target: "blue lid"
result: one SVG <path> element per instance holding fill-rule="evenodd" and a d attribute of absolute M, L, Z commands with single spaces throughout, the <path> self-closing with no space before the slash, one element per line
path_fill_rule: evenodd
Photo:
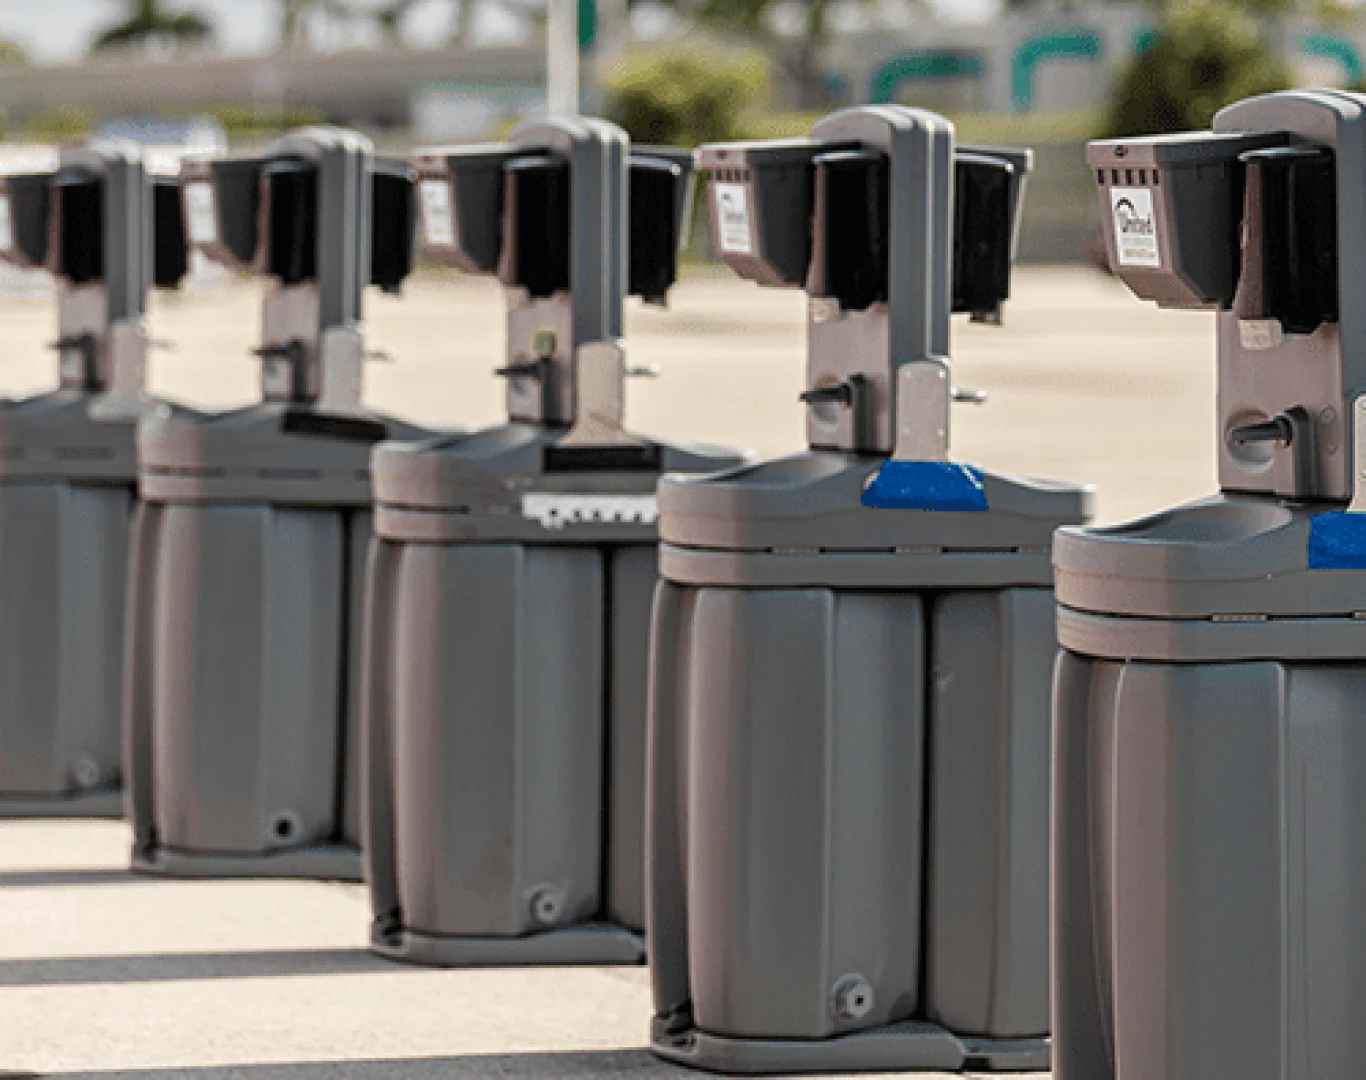
<path fill-rule="evenodd" d="M 884 463 L 860 496 L 862 505 L 875 509 L 896 509 L 941 512 L 983 512 L 989 510 L 981 471 L 971 466 L 937 461 L 902 461 L 890 460 Z"/>
<path fill-rule="evenodd" d="M 1308 567 L 1312 570 L 1366 569 L 1366 513 L 1344 512 L 1340 511 L 1316 515 L 1310 519 L 1307 556 Z"/>

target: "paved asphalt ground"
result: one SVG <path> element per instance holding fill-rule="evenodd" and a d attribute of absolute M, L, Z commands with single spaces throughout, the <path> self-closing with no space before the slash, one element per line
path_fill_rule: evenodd
<path fill-rule="evenodd" d="M 173 883 L 140 879 L 125 872 L 129 836 L 121 824 L 0 824 L 0 1074 L 196 1080 L 374 1080 L 683 1077 L 695 1074 L 658 1064 L 642 1049 L 650 1010 L 646 971 L 636 969 L 432 971 L 389 964 L 366 953 L 367 907 L 360 887 L 307 883 Z M 1212 490 L 1213 342 L 1208 315 L 1156 312 L 1087 270 L 1020 271 L 1005 329 L 960 325 L 955 340 L 957 382 L 989 391 L 989 405 L 957 407 L 955 456 L 1008 472 L 1085 479 L 1100 485 L 1100 518 L 1113 522 Z M 634 427 L 675 437 L 738 442 L 770 455 L 801 446 L 802 304 L 800 294 L 767 293 L 719 275 L 686 282 L 669 311 L 633 310 L 628 320 L 633 362 L 662 366 L 661 379 L 631 385 L 628 409 Z M 438 425 L 491 423 L 500 413 L 499 389 L 488 373 L 501 356 L 501 313 L 495 288 L 436 276 L 417 280 L 404 299 L 371 302 L 371 344 L 397 357 L 370 370 L 371 400 L 385 408 Z M 254 393 L 257 293 L 238 285 L 157 302 L 152 333 L 179 346 L 153 355 L 154 390 L 211 407 L 243 403 Z M 7 393 L 42 388 L 51 378 L 52 311 L 42 301 L 0 301 L 0 323 L 6 330 L 0 380 Z"/>
<path fill-rule="evenodd" d="M 90 1080 L 489 1080 L 698 1078 L 703 1075 L 658 1063 L 643 1048 L 650 1012 L 647 972 L 640 968 L 434 971 L 389 963 L 365 952 L 369 912 L 363 887 L 337 884 L 260 882 L 208 883 L 151 881 L 125 872 L 129 831 L 115 823 L 65 822 L 0 825 L 0 1068 L 24 1075 L 78 1076 Z"/>

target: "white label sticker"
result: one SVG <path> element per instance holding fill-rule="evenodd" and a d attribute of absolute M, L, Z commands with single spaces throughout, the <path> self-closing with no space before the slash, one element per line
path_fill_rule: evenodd
<path fill-rule="evenodd" d="M 426 244 L 433 246 L 453 246 L 456 242 L 449 184 L 440 180 L 425 180 L 420 184 L 422 213 Z"/>
<path fill-rule="evenodd" d="M 11 252 L 14 246 L 10 199 L 8 195 L 0 195 L 0 251 Z"/>
<path fill-rule="evenodd" d="M 189 239 L 192 243 L 201 244 L 213 243 L 217 241 L 217 229 L 215 199 L 213 187 L 208 181 L 197 181 L 186 185 L 184 191 L 184 205 L 186 213 L 186 223 Z"/>
<path fill-rule="evenodd" d="M 1242 349 L 1250 351 L 1262 351 L 1275 348 L 1283 344 L 1285 339 L 1283 326 L 1277 319 L 1247 320 L 1241 318 L 1238 322 Z"/>
<path fill-rule="evenodd" d="M 64 382 L 77 381 L 83 381 L 86 374 L 84 360 L 81 349 L 72 347 L 65 347 L 60 350 L 59 357 L 59 375 Z"/>
<path fill-rule="evenodd" d="M 1157 268 L 1161 266 L 1152 193 L 1148 188 L 1116 188 L 1110 190 L 1118 257 L 1121 266 Z"/>
<path fill-rule="evenodd" d="M 527 492 L 522 496 L 522 516 L 539 522 L 546 529 L 559 530 L 573 524 L 628 524 L 651 525 L 655 523 L 658 515 L 656 498 L 654 494 L 616 495 L 586 495 L 567 493 L 547 493 Z"/>
<path fill-rule="evenodd" d="M 720 248 L 723 252 L 748 255 L 753 253 L 750 217 L 748 207 L 747 188 L 746 184 L 721 182 L 713 184 L 713 204 L 717 217 Z"/>
<path fill-rule="evenodd" d="M 268 357 L 263 360 L 261 372 L 261 387 L 263 395 L 269 398 L 289 397 L 293 392 L 294 372 L 293 365 L 286 359 L 279 357 Z"/>

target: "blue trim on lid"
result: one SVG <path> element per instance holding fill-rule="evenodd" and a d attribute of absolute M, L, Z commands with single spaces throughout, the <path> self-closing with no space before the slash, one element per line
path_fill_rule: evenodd
<path fill-rule="evenodd" d="M 1366 570 L 1366 514 L 1340 511 L 1316 515 L 1311 518 L 1307 549 L 1308 568 L 1312 570 Z"/>
<path fill-rule="evenodd" d="M 887 460 L 860 496 L 862 505 L 875 509 L 912 510 L 939 512 L 986 512 L 988 508 L 981 471 L 971 466 L 937 461 L 907 461 Z"/>

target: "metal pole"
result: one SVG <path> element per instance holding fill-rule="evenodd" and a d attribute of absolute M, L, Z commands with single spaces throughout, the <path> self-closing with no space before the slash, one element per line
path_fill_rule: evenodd
<path fill-rule="evenodd" d="M 578 0 L 549 0 L 547 32 L 547 108 L 550 115 L 575 115 L 580 109 Z"/>
<path fill-rule="evenodd" d="M 581 95 L 585 111 L 595 115 L 601 114 L 605 107 L 604 80 L 621 62 L 628 45 L 629 33 L 626 0 L 580 0 L 580 40 L 584 82 Z"/>

